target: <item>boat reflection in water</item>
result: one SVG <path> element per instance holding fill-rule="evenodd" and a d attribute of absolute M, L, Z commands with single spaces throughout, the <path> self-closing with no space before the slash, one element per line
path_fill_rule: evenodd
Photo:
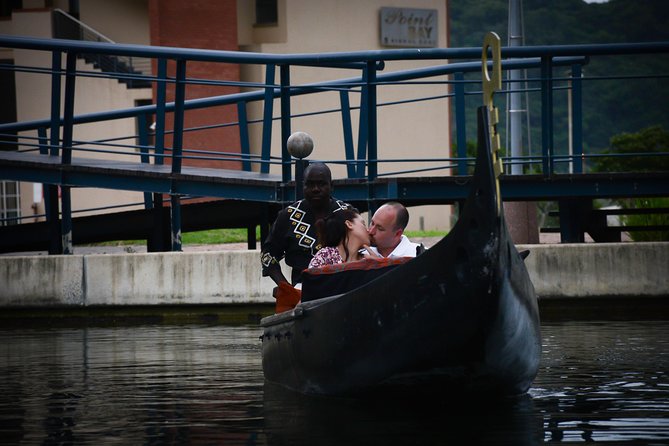
<path fill-rule="evenodd" d="M 291 391 L 273 383 L 266 383 L 264 389 L 264 415 L 268 444 L 305 445 L 358 445 L 381 444 L 387 445 L 478 444 L 492 445 L 499 444 L 522 446 L 540 444 L 543 440 L 541 413 L 536 412 L 531 396 L 527 394 L 513 397 L 488 398 L 481 396 L 477 398 L 441 395 L 438 399 L 433 397 L 387 394 L 377 395 L 373 398 L 347 398 L 306 395 Z"/>

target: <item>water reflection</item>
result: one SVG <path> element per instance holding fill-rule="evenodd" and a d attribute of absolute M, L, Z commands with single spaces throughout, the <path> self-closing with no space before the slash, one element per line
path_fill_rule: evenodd
<path fill-rule="evenodd" d="M 544 331 L 544 353 L 541 371 L 530 392 L 536 404 L 545 414 L 545 440 L 555 442 L 588 441 L 645 444 L 669 444 L 669 421 L 666 417 L 669 410 L 669 381 L 666 374 L 669 369 L 669 324 L 662 322 L 585 322 L 550 325 Z"/>
<path fill-rule="evenodd" d="M 261 369 L 259 329 L 253 326 L 158 326 L 43 330 L 0 330 L 0 444 L 81 444 L 85 443 L 156 444 L 324 445 L 337 444 L 497 444 L 530 445 L 545 443 L 598 442 L 638 444 L 669 444 L 669 379 L 669 324 L 663 322 L 580 322 L 543 324 L 544 352 L 540 372 L 529 394 L 513 399 L 473 399 L 452 395 L 378 395 L 362 399 L 304 397 L 264 382 Z"/>
<path fill-rule="evenodd" d="M 532 399 L 528 394 L 517 398 L 471 400 L 458 396 L 427 399 L 402 395 L 401 399 L 389 395 L 372 399 L 350 399 L 300 396 L 271 384 L 265 384 L 264 407 L 266 430 L 270 444 L 303 445 L 367 445 L 381 442 L 386 445 L 475 444 L 493 445 L 497 444 L 532 445 L 540 443 L 542 438 L 542 419 L 534 410 Z"/>

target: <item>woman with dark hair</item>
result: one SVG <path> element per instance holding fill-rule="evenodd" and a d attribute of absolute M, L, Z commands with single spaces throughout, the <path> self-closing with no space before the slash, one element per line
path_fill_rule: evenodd
<path fill-rule="evenodd" d="M 360 260 L 362 256 L 358 251 L 364 248 L 369 252 L 369 238 L 365 222 L 357 209 L 353 208 L 335 210 L 323 219 L 319 219 L 316 223 L 321 248 L 310 261 L 309 268 Z"/>

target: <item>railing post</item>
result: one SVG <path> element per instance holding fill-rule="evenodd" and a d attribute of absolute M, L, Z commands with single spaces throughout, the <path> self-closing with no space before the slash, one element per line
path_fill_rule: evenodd
<path fill-rule="evenodd" d="M 163 58 L 157 60 L 156 106 L 156 119 L 155 142 L 154 154 L 155 153 L 154 163 L 160 165 L 164 164 L 164 147 L 165 133 L 166 99 L 167 77 L 167 60 Z"/>
<path fill-rule="evenodd" d="M 376 180 L 378 172 L 377 157 L 377 112 L 376 103 L 377 99 L 376 82 L 376 65 L 375 61 L 367 61 L 367 68 L 368 73 L 367 82 L 368 87 L 367 102 L 367 125 L 368 159 L 368 180 L 372 181 Z"/>
<path fill-rule="evenodd" d="M 49 230 L 49 239 L 48 254 L 62 254 L 62 230 L 60 225 L 58 205 L 58 186 L 55 185 L 43 184 L 45 208 L 46 219 Z M 38 129 L 39 151 L 41 155 L 49 155 L 49 141 L 47 137 L 47 130 L 45 126 Z M 57 147 L 57 141 L 55 145 L 51 145 Z"/>
<path fill-rule="evenodd" d="M 48 155 L 49 153 L 49 142 L 47 136 L 47 132 L 45 127 L 40 127 L 37 129 L 38 135 L 38 140 L 39 150 L 40 154 L 44 155 Z"/>
<path fill-rule="evenodd" d="M 467 159 L 466 123 L 465 104 L 465 94 L 464 73 L 459 72 L 454 74 L 455 113 L 457 154 L 458 160 L 458 175 L 467 175 Z"/>
<path fill-rule="evenodd" d="M 553 172 L 553 97 L 552 60 L 552 56 L 541 56 L 541 83 L 542 105 L 542 158 L 543 172 L 544 176 L 551 176 Z"/>
<path fill-rule="evenodd" d="M 172 173 L 175 174 L 181 173 L 183 148 L 183 131 L 184 127 L 186 74 L 186 60 L 177 60 L 176 74 L 175 97 L 174 124 L 172 162 Z M 170 194 L 171 206 L 170 210 L 171 220 L 171 247 L 172 251 L 182 251 L 181 234 L 181 220 L 180 197 L 173 189 Z"/>
<path fill-rule="evenodd" d="M 177 194 L 173 194 L 170 196 L 171 202 L 170 212 L 171 220 L 171 251 L 182 251 L 181 221 L 180 196 Z"/>
<path fill-rule="evenodd" d="M 148 152 L 150 143 L 147 128 L 147 114 L 141 114 L 137 116 L 138 122 L 138 129 L 139 127 L 138 137 L 140 149 L 140 159 L 141 163 L 148 164 L 150 163 L 150 157 Z M 143 192 L 145 209 L 151 209 L 153 205 L 151 192 Z"/>
<path fill-rule="evenodd" d="M 182 164 L 183 135 L 185 107 L 184 108 L 186 80 L 186 60 L 179 59 L 177 63 L 176 75 L 174 121 L 173 143 L 172 154 L 172 173 L 180 173 Z"/>
<path fill-rule="evenodd" d="M 57 156 L 59 152 L 61 111 L 60 109 L 61 99 L 61 93 L 62 55 L 60 51 L 53 50 L 52 55 L 51 96 L 51 114 L 49 148 L 47 150 L 47 154 Z M 58 188 L 56 185 L 46 185 L 44 198 L 45 202 L 45 210 L 47 223 L 49 230 L 49 239 L 48 254 L 62 254 L 62 229 L 60 223 Z"/>
<path fill-rule="evenodd" d="M 45 207 L 47 223 L 49 230 L 49 242 L 48 253 L 52 255 L 57 254 L 62 254 L 63 250 L 62 243 L 62 230 L 59 215 L 59 187 L 55 185 L 50 185 L 46 188 L 45 199 Z"/>
<path fill-rule="evenodd" d="M 367 135 L 368 155 L 367 159 L 368 163 L 367 173 L 368 189 L 368 203 L 370 215 L 375 209 L 375 191 L 372 183 L 377 179 L 378 173 L 378 167 L 377 160 L 378 156 L 377 147 L 377 114 L 376 67 L 375 61 L 367 61 L 367 76 Z"/>
<path fill-rule="evenodd" d="M 156 104 L 156 113 L 155 117 L 156 121 L 154 155 L 154 164 L 159 165 L 164 165 L 164 160 L 166 111 L 167 71 L 167 59 L 160 57 L 157 61 Z M 163 217 L 163 193 L 153 193 L 152 199 L 153 217 L 153 227 L 147 239 L 147 248 L 148 252 L 164 251 L 168 249 L 167 230 L 167 219 Z"/>
<path fill-rule="evenodd" d="M 340 91 L 340 99 L 341 109 L 342 125 L 344 144 L 347 173 L 348 178 L 354 178 L 356 171 L 354 163 L 355 159 L 354 155 L 354 151 L 352 131 L 352 123 L 350 109 L 349 91 L 345 89 Z"/>
<path fill-rule="evenodd" d="M 73 252 L 72 220 L 71 213 L 72 215 L 71 200 L 71 187 L 63 185 L 61 187 L 61 202 L 62 220 L 61 224 L 62 230 L 62 254 L 72 254 Z"/>
<path fill-rule="evenodd" d="M 53 51 L 52 56 L 51 95 L 51 112 L 50 135 L 50 146 L 49 153 L 52 155 L 58 155 L 59 149 L 60 127 L 60 120 L 61 116 L 60 112 L 61 94 L 62 54 L 58 51 Z"/>
<path fill-rule="evenodd" d="M 65 96 L 64 106 L 63 127 L 63 138 L 61 150 L 62 164 L 71 164 L 72 153 L 73 131 L 75 93 L 76 71 L 76 62 L 77 58 L 75 53 L 71 52 L 67 54 L 66 71 Z"/>
<path fill-rule="evenodd" d="M 369 87 L 368 83 L 368 73 L 367 69 L 363 69 L 362 78 L 362 89 L 360 99 L 360 103 L 358 133 L 358 147 L 356 171 L 356 178 L 363 178 L 365 175 L 365 158 L 367 157 L 368 129 L 368 115 L 367 111 L 368 105 L 368 91 Z"/>
<path fill-rule="evenodd" d="M 64 105 L 63 130 L 63 137 L 61 149 L 61 160 L 62 164 L 71 164 L 72 157 L 75 91 L 76 83 L 76 65 L 77 57 L 76 53 L 70 52 L 67 54 L 66 67 L 65 100 Z M 72 254 L 73 250 L 72 241 L 72 233 L 71 198 L 70 187 L 65 185 L 61 185 L 60 197 L 61 207 L 61 222 L 62 254 Z"/>
<path fill-rule="evenodd" d="M 237 103 L 238 120 L 242 163 L 242 169 L 245 171 L 251 171 L 250 152 L 250 146 L 248 126 L 247 110 L 246 109 L 247 103 L 242 101 Z"/>
<path fill-rule="evenodd" d="M 282 181 L 287 184 L 291 179 L 291 157 L 288 151 L 287 142 L 291 134 L 291 110 L 290 103 L 291 99 L 290 88 L 290 67 L 287 65 L 280 65 L 280 79 L 281 87 L 280 91 L 281 123 L 281 147 L 282 169 Z"/>
<path fill-rule="evenodd" d="M 583 140 L 582 127 L 583 123 L 582 102 L 582 67 L 579 63 L 572 66 L 572 77 L 571 81 L 572 95 L 572 132 L 573 154 L 572 164 L 574 173 L 583 173 Z"/>
<path fill-rule="evenodd" d="M 271 153 L 271 140 L 273 120 L 274 84 L 275 74 L 275 65 L 268 64 L 266 67 L 265 84 L 264 100 L 263 119 L 261 159 L 263 162 L 261 166 L 261 173 L 269 173 Z"/>

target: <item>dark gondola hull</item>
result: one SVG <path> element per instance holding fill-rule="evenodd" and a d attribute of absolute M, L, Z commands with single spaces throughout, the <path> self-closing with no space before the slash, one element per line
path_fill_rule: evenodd
<path fill-rule="evenodd" d="M 416 258 L 395 268 L 378 278 L 348 293 L 299 304 L 294 310 L 262 319 L 262 349 L 264 374 L 267 380 L 304 393 L 327 394 L 346 394 L 363 392 L 386 386 L 443 386 L 444 390 L 471 390 L 509 394 L 523 393 L 528 389 L 538 370 L 541 346 L 536 295 L 522 259 L 509 236 L 498 200 L 498 187 L 493 170 L 486 108 L 479 109 L 479 144 L 477 162 L 469 197 L 453 230 L 437 244 Z"/>

